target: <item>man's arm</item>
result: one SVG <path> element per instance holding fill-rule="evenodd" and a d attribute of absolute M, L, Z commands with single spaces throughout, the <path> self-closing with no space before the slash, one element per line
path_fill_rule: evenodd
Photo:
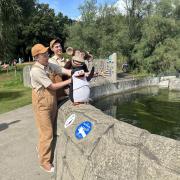
<path fill-rule="evenodd" d="M 71 76 L 71 71 L 73 71 L 68 69 L 62 68 L 62 74 L 64 74 L 70 76 Z"/>
<path fill-rule="evenodd" d="M 68 79 L 68 80 L 56 83 L 53 83 L 48 86 L 48 88 L 52 90 L 56 90 L 61 88 L 71 83 L 71 79 Z"/>
<path fill-rule="evenodd" d="M 56 73 L 60 75 L 61 76 L 63 74 L 70 76 L 71 76 L 71 71 L 72 70 L 61 67 L 60 66 L 55 64 L 49 63 L 49 64 L 53 69 L 55 72 Z"/>

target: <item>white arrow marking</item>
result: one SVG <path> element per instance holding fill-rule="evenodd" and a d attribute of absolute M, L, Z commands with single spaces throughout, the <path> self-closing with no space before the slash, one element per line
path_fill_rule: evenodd
<path fill-rule="evenodd" d="M 81 134 L 83 138 L 87 135 L 86 134 L 84 131 L 83 127 L 80 127 L 78 130 L 79 134 Z"/>

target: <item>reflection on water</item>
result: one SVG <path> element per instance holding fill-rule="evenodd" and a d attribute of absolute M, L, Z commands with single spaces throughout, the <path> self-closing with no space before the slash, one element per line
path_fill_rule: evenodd
<path fill-rule="evenodd" d="M 96 101 L 92 104 L 106 113 L 120 120 L 131 124 L 149 131 L 152 133 L 161 135 L 179 140 L 180 140 L 180 92 L 170 92 L 167 90 L 158 89 L 157 87 L 148 87 L 129 92 L 111 96 Z"/>

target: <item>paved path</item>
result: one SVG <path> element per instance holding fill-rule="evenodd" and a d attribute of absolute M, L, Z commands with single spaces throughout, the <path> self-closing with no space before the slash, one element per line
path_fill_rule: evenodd
<path fill-rule="evenodd" d="M 6 113 L 0 115 L 0 180 L 51 180 L 51 175 L 45 172 L 39 167 L 38 162 L 36 151 L 35 149 L 37 140 L 37 131 L 36 129 L 32 111 L 32 105 L 28 105 L 10 112 Z"/>

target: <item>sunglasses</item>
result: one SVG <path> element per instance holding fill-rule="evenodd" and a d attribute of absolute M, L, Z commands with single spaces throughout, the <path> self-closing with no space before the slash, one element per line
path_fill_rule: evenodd
<path fill-rule="evenodd" d="M 49 53 L 47 52 L 40 54 L 44 57 L 49 57 Z"/>

